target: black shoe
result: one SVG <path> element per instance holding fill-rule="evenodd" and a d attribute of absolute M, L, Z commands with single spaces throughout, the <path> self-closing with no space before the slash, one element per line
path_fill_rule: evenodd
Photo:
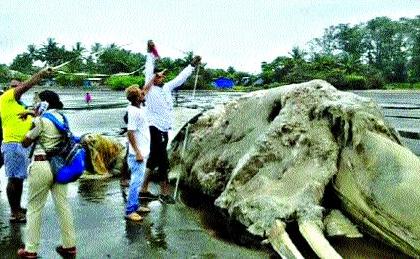
<path fill-rule="evenodd" d="M 64 248 L 62 247 L 64 246 L 57 246 L 56 249 L 55 249 L 58 254 L 64 258 L 76 258 L 76 247 Z"/>
<path fill-rule="evenodd" d="M 161 195 L 160 194 L 159 199 L 162 203 L 169 204 L 174 204 L 177 202 L 171 197 L 173 196 L 167 195 Z"/>
<path fill-rule="evenodd" d="M 140 199 L 149 200 L 156 200 L 160 197 L 149 192 L 141 192 L 139 193 L 139 197 Z"/>

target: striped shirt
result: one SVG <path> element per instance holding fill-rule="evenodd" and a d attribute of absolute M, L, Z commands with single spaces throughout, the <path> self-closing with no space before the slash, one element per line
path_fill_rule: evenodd
<path fill-rule="evenodd" d="M 173 102 L 171 92 L 176 88 L 183 84 L 188 78 L 192 73 L 195 68 L 189 65 L 181 71 L 181 73 L 172 80 L 166 83 L 161 87 L 153 85 L 152 86 L 149 91 L 145 98 L 146 100 L 146 111 L 147 117 L 151 126 L 155 126 L 157 128 L 161 131 L 166 132 L 173 128 Z M 154 64 L 156 58 L 150 53 L 148 53 L 145 68 L 145 83 L 149 82 L 153 76 Z"/>

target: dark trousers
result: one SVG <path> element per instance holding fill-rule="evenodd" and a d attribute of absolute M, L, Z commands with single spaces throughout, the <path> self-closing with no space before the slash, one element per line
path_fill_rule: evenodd
<path fill-rule="evenodd" d="M 168 132 L 161 131 L 157 128 L 153 126 L 149 126 L 151 142 L 150 143 L 150 152 L 149 157 L 147 161 L 146 167 L 152 171 L 157 167 L 158 169 L 158 179 L 162 181 L 163 180 L 168 180 L 169 164 L 167 149 L 168 139 Z"/>

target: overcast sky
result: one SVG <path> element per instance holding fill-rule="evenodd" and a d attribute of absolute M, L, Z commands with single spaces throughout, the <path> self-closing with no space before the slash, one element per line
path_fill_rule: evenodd
<path fill-rule="evenodd" d="M 82 42 L 89 50 L 94 41 L 106 45 L 114 43 L 136 52 L 145 53 L 145 46 L 148 39 L 154 40 L 161 55 L 174 58 L 185 56 L 181 51 L 191 51 L 202 56 L 208 67 L 226 69 L 229 65 L 238 70 L 249 72 L 259 72 L 262 61 L 271 62 L 275 57 L 288 54 L 294 46 L 306 48 L 306 43 L 316 37 L 321 37 L 325 28 L 342 23 L 358 24 L 379 16 L 387 16 L 395 20 L 404 17 L 413 18 L 420 13 L 420 0 L 252 0 L 145 0 L 141 1 L 131 0 L 71 0 L 67 1 L 47 0 L 0 0 L 0 63 L 10 64 L 16 55 L 27 50 L 28 44 L 35 44 L 38 48 L 50 37 L 70 49 L 78 41 Z"/>

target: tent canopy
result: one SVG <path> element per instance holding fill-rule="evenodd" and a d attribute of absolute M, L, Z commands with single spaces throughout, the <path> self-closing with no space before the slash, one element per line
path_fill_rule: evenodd
<path fill-rule="evenodd" d="M 213 82 L 213 83 L 215 87 L 220 88 L 231 88 L 235 85 L 234 84 L 233 80 L 225 77 L 221 77 L 217 79 Z"/>

